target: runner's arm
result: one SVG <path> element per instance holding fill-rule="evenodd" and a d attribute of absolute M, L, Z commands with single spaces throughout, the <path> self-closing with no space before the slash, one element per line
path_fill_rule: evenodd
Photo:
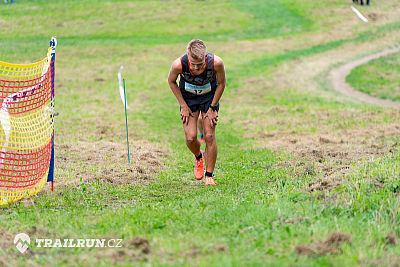
<path fill-rule="evenodd" d="M 172 91 L 180 105 L 183 109 L 183 107 L 187 107 L 187 105 L 184 99 L 178 86 L 176 81 L 178 77 L 178 75 L 182 72 L 182 68 L 180 60 L 180 58 L 179 58 L 175 60 L 172 65 L 168 76 L 168 83 Z"/>
<path fill-rule="evenodd" d="M 189 121 L 189 116 L 192 116 L 192 113 L 186 102 L 183 98 L 182 94 L 179 87 L 178 86 L 176 81 L 178 76 L 182 71 L 182 67 L 181 65 L 180 58 L 179 58 L 173 62 L 168 78 L 168 83 L 172 91 L 179 103 L 181 108 L 180 112 L 181 114 L 181 119 L 184 124 L 187 125 Z"/>
<path fill-rule="evenodd" d="M 219 57 L 215 55 L 214 56 L 214 68 L 216 72 L 217 81 L 218 85 L 211 105 L 214 106 L 216 106 L 219 102 L 222 95 L 224 91 L 226 84 L 225 72 L 223 60 Z"/>

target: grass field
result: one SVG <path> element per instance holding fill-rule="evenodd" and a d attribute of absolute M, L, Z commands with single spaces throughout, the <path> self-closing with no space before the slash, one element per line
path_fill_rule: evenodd
<path fill-rule="evenodd" d="M 373 96 L 385 99 L 390 99 L 398 101 L 400 100 L 400 88 L 399 84 L 400 78 L 400 53 L 377 59 L 367 64 L 360 66 L 352 71 L 352 73 L 347 77 L 348 82 L 352 84 L 352 86 L 358 90 Z"/>
<path fill-rule="evenodd" d="M 36 197 L 0 208 L 0 265 L 108 266 L 112 265 L 197 266 L 393 266 L 400 263 L 400 247 L 395 244 L 400 234 L 400 127 L 400 114 L 398 110 L 367 105 L 339 94 L 333 89 L 327 78 L 330 71 L 342 64 L 398 44 L 400 40 L 400 21 L 396 0 L 383 0 L 359 9 L 371 19 L 368 25 L 359 21 L 345 1 L 282 0 L 214 1 L 107 1 L 103 0 L 39 1 L 16 0 L 11 6 L 0 3 L 0 61 L 25 63 L 37 61 L 45 55 L 51 35 L 58 38 L 56 66 L 56 108 L 59 113 L 56 123 L 56 185 L 54 193 L 47 188 Z M 216 172 L 218 187 L 206 188 L 192 178 L 193 159 L 185 145 L 177 102 L 166 81 L 171 62 L 185 52 L 186 43 L 193 38 L 204 38 L 209 49 L 223 59 L 226 67 L 227 87 L 222 98 L 217 138 L 219 150 Z M 13 243 L 14 235 L 21 232 L 28 233 L 32 238 L 123 238 L 122 248 L 30 248 L 26 254 L 19 254 Z M 380 59 L 353 71 L 356 81 L 349 81 L 357 88 L 361 75 L 377 81 L 397 100 L 396 81 L 378 71 L 382 63 L 388 72 L 399 68 L 398 55 L 394 58 Z M 117 73 L 121 64 L 125 65 L 129 111 L 130 135 L 134 163 L 128 167 L 126 159 L 123 107 L 118 93 Z"/>

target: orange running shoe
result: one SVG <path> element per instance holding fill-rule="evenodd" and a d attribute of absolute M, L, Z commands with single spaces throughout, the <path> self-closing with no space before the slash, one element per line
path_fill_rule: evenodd
<path fill-rule="evenodd" d="M 204 160 L 203 162 L 204 155 L 203 151 L 200 151 L 202 155 L 202 158 L 198 159 L 200 160 L 195 159 L 194 164 L 194 175 L 196 180 L 202 180 L 204 176 Z"/>

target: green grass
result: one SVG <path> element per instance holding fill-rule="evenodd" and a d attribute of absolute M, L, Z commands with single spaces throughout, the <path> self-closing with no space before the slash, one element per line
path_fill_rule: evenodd
<path fill-rule="evenodd" d="M 397 101 L 400 101 L 400 92 L 399 88 L 400 72 L 400 53 L 396 53 L 382 58 L 373 60 L 352 70 L 352 71 L 346 79 L 355 89 L 368 94 L 372 96 L 384 99 L 389 99 Z"/>
<path fill-rule="evenodd" d="M 32 247 L 29 254 L 21 255 L 12 246 L 4 247 L 0 241 L 0 264 L 27 265 L 107 266 L 111 265 L 236 266 L 353 266 L 377 262 L 385 266 L 385 259 L 399 260 L 399 247 L 384 245 L 384 238 L 390 231 L 400 235 L 398 216 L 398 179 L 400 175 L 398 145 L 393 147 L 393 152 L 373 161 L 355 162 L 342 185 L 329 192 L 308 192 L 308 185 L 320 177 L 312 161 L 305 158 L 306 165 L 284 164 L 302 158 L 257 147 L 261 140 L 246 138 L 247 131 L 241 122 L 256 118 L 258 123 L 253 130 L 311 134 L 327 129 L 333 131 L 367 127 L 374 124 L 399 121 L 395 114 L 378 108 L 365 107 L 292 88 L 277 90 L 265 86 L 262 79 L 255 84 L 246 83 L 248 78 L 270 78 L 280 66 L 323 55 L 346 46 L 378 41 L 390 35 L 398 38 L 399 20 L 354 29 L 354 34 L 321 39 L 317 38 L 322 33 L 344 25 L 348 15 L 340 13 L 349 6 L 341 1 L 317 2 L 311 0 L 247 1 L 21 1 L 13 5 L 0 5 L 0 60 L 16 62 L 28 62 L 38 60 L 44 55 L 49 38 L 54 34 L 59 40 L 56 65 L 56 106 L 61 115 L 57 117 L 56 144 L 74 146 L 76 141 L 124 143 L 124 124 L 123 109 L 116 86 L 116 73 L 122 63 L 126 66 L 124 72 L 127 82 L 131 139 L 134 144 L 146 140 L 167 148 L 169 153 L 163 160 L 164 169 L 145 184 L 116 185 L 104 181 L 113 169 L 126 170 L 125 159 L 116 162 L 62 161 L 71 157 L 71 150 L 59 147 L 57 154 L 56 179 L 80 179 L 88 172 L 99 178 L 65 188 L 56 188 L 55 193 L 45 192 L 33 197 L 34 206 L 17 203 L 0 209 L 0 228 L 9 233 L 30 232 L 31 238 L 122 238 L 124 247 L 120 249 L 44 249 Z M 187 42 L 194 37 L 204 38 L 211 49 L 225 60 L 228 84 L 221 103 L 221 122 L 218 128 L 219 155 L 216 171 L 219 187 L 205 188 L 192 179 L 192 157 L 185 146 L 176 101 L 165 81 L 172 60 L 183 53 Z M 324 240 L 335 231 L 351 234 L 352 242 L 342 246 L 339 253 L 320 256 L 301 256 L 295 253 L 295 246 Z M 142 255 L 130 244 L 137 235 L 149 239 L 151 251 L 149 255 Z M 257 48 L 265 41 L 294 43 L 287 49 L 277 49 L 267 53 Z M 297 47 L 309 36 L 316 37 L 313 45 Z M 246 97 L 250 100 L 240 104 L 240 112 L 233 112 L 239 100 Z M 279 107 L 286 112 L 268 113 L 269 107 Z M 323 120 L 317 115 L 325 111 L 330 116 Z M 325 16 L 331 11 L 343 15 L 335 17 Z M 107 129 L 108 134 L 102 136 L 99 129 Z M 370 111 L 372 116 L 362 116 Z"/>

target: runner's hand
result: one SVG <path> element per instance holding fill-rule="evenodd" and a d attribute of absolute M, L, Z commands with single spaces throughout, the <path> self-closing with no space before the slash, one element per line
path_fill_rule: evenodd
<path fill-rule="evenodd" d="M 212 127 L 215 127 L 213 126 L 217 125 L 218 117 L 218 113 L 217 111 L 213 111 L 210 107 L 205 115 L 205 117 L 208 117 L 210 121 Z"/>
<path fill-rule="evenodd" d="M 181 109 L 181 119 L 183 123 L 183 124 L 187 125 L 189 121 L 189 116 L 193 116 L 193 115 L 189 107 L 187 106 L 182 106 Z"/>

